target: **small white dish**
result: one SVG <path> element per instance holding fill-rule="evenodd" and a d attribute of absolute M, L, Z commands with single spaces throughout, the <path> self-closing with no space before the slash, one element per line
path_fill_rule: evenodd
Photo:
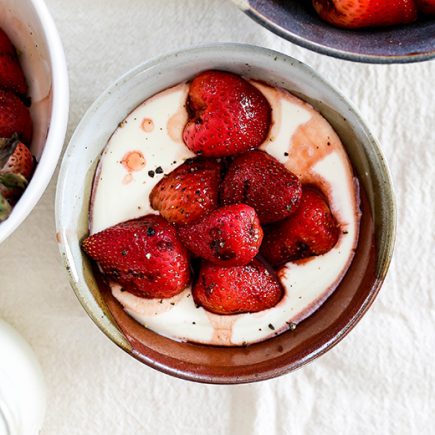
<path fill-rule="evenodd" d="M 24 220 L 29 214 L 37 203 L 44 192 L 55 170 L 64 142 L 67 126 L 69 107 L 69 95 L 68 76 L 65 57 L 60 38 L 52 18 L 43 0 L 1 0 L 0 5 L 0 26 L 8 35 L 20 53 L 20 58 L 29 86 L 32 103 L 31 110 L 34 126 L 34 136 L 31 146 L 31 150 L 38 162 L 35 172 L 26 190 L 14 208 L 9 218 L 0 224 L 0 243 L 6 239 Z"/>
<path fill-rule="evenodd" d="M 46 388 L 40 366 L 32 349 L 18 333 L 4 321 L 0 320 L 0 344 L 2 355 L 0 359 L 0 435 L 37 435 L 41 429 L 46 409 Z"/>

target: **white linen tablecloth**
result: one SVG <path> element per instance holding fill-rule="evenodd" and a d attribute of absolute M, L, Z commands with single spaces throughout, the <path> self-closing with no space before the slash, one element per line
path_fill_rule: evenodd
<path fill-rule="evenodd" d="M 398 235 L 395 253 L 389 275 L 373 307 L 344 341 L 318 360 L 295 372 L 271 381 L 239 386 L 209 386 L 182 381 L 159 373 L 135 361 L 109 341 L 88 318 L 68 284 L 55 241 L 54 202 L 57 172 L 44 196 L 29 218 L 0 248 L 0 316 L 16 328 L 32 345 L 42 365 L 48 387 L 48 408 L 42 435 L 107 434 L 338 434 L 427 434 L 435 432 L 435 289 L 435 225 L 435 62 L 388 66 L 351 63 L 316 54 L 284 41 L 250 20 L 227 0 L 48 0 L 64 44 L 70 73 L 71 105 L 68 139 L 87 108 L 102 91 L 120 75 L 144 60 L 181 48 L 211 42 L 234 41 L 266 46 L 293 56 L 309 64 L 353 101 L 380 141 L 392 171 L 398 206 Z"/>

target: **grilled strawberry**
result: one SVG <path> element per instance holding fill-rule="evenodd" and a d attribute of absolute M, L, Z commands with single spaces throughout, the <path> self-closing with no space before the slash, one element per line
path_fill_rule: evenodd
<path fill-rule="evenodd" d="M 416 0 L 417 9 L 421 12 L 425 14 L 435 15 L 435 0 Z"/>
<path fill-rule="evenodd" d="M 334 247 L 338 239 L 338 225 L 328 206 L 326 199 L 320 191 L 311 186 L 304 186 L 301 203 L 297 211 L 291 216 L 285 220 L 277 223 L 266 229 L 263 243 L 261 247 L 261 253 L 273 266 L 277 267 L 289 261 L 292 261 L 311 256 L 324 254 Z"/>
<path fill-rule="evenodd" d="M 209 157 L 220 157 L 243 153 L 248 150 L 256 148 L 263 143 L 267 136 L 271 122 L 271 108 L 267 100 L 261 92 L 246 80 L 234 74 L 220 71 L 205 71 L 194 78 L 190 86 L 187 103 L 190 116 L 183 133 L 183 137 L 186 144 L 193 152 Z"/>
<path fill-rule="evenodd" d="M 11 56 L 16 56 L 16 51 L 12 43 L 6 33 L 0 28 L 0 55 L 5 54 L 7 54 Z"/>
<path fill-rule="evenodd" d="M 213 160 L 203 159 L 189 159 L 161 180 L 152 190 L 150 196 L 150 202 L 152 207 L 160 212 L 163 217 L 170 222 L 178 224 L 187 224 L 192 223 L 204 215 L 216 208 L 218 204 L 218 188 L 221 176 L 220 175 L 221 169 L 220 164 Z"/>
<path fill-rule="evenodd" d="M 263 232 L 259 221 L 254 209 L 246 205 L 239 204 L 223 207 L 215 210 L 192 225 L 186 225 L 179 228 L 178 232 L 180 239 L 187 248 L 194 254 L 220 266 L 240 266 L 249 263 L 255 256 L 258 252 L 263 238 Z"/>
<path fill-rule="evenodd" d="M 211 263 L 202 262 L 198 278 L 192 290 L 193 297 L 196 303 L 211 312 L 218 314 L 233 314 L 251 312 L 258 312 L 275 306 L 280 300 L 283 294 L 282 288 L 272 272 L 267 269 L 259 260 L 254 259 L 248 265 L 235 267 L 220 267 Z"/>
<path fill-rule="evenodd" d="M 417 16 L 417 11 L 414 0 L 391 0 L 387 1 L 377 0 L 313 0 L 313 6 L 322 19 L 338 27 L 352 29 L 368 27 L 398 25 L 412 22 L 416 20 Z"/>
<path fill-rule="evenodd" d="M 229 167 L 221 188 L 221 197 L 223 204 L 244 203 L 254 208 L 262 224 L 279 221 L 291 215 L 297 208 L 299 204 L 302 190 L 300 180 L 275 159 L 263 151 L 255 150 L 236 157 Z"/>
<path fill-rule="evenodd" d="M 23 189 L 31 177 L 33 170 L 33 157 L 29 149 L 20 141 L 12 139 L 13 140 L 6 140 L 5 144 L 3 139 L 0 142 L 0 191 L 6 199 L 13 203 L 21 196 Z M 25 179 L 20 183 L 18 178 L 16 182 L 11 184 L 11 174 L 23 177 Z M 5 163 L 2 168 L 1 165 L 4 161 Z M 1 179 L 7 176 L 6 180 Z"/>
<path fill-rule="evenodd" d="M 7 91 L 0 90 L 0 137 L 7 138 L 12 137 L 14 133 L 17 133 L 22 141 L 26 144 L 30 144 L 32 136 L 32 122 L 28 108 L 23 103 L 14 93 Z"/>
<path fill-rule="evenodd" d="M 5 90 L 9 90 L 23 96 L 27 93 L 27 85 L 25 77 L 18 60 L 10 55 L 6 54 L 0 55 L 0 88 Z"/>
<path fill-rule="evenodd" d="M 83 241 L 82 246 L 87 255 L 97 262 L 109 279 L 118 283 L 127 291 L 144 298 L 168 298 L 180 293 L 188 285 L 190 273 L 188 256 L 187 252 L 178 239 L 174 227 L 165 221 L 162 217 L 155 215 L 147 215 L 147 216 L 122 223 L 90 236 Z"/>

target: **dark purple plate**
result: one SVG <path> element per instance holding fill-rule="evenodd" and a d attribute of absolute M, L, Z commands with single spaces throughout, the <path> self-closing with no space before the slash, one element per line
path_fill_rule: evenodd
<path fill-rule="evenodd" d="M 405 63 L 429 60 L 435 57 L 435 18 L 421 18 L 415 23 L 392 28 L 361 30 L 344 30 L 336 28 L 321 20 L 312 9 L 311 0 L 233 0 L 246 14 L 265 27 L 282 37 L 305 48 L 327 55 L 352 61 L 372 63 Z"/>

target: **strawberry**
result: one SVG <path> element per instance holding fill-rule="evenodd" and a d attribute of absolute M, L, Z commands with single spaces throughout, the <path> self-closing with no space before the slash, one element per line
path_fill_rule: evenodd
<path fill-rule="evenodd" d="M 0 88 L 5 90 L 9 90 L 14 92 L 22 96 L 26 94 L 28 89 L 25 77 L 17 58 L 13 57 L 8 54 L 0 54 Z"/>
<path fill-rule="evenodd" d="M 209 157 L 220 157 L 243 153 L 248 150 L 256 148 L 264 142 L 268 134 L 271 123 L 271 108 L 267 100 L 262 93 L 249 82 L 234 74 L 221 71 L 205 71 L 196 76 L 191 83 L 188 96 L 187 107 L 190 116 L 183 133 L 184 142 L 193 152 Z"/>
<path fill-rule="evenodd" d="M 338 225 L 328 206 L 326 199 L 320 191 L 311 186 L 304 186 L 301 202 L 297 211 L 290 217 L 285 220 L 265 229 L 265 235 L 263 243 L 261 247 L 261 252 L 266 260 L 272 265 L 276 267 L 280 266 L 288 261 L 292 261 L 311 256 L 324 254 L 334 247 L 338 239 Z"/>
<path fill-rule="evenodd" d="M 338 27 L 350 29 L 381 26 L 388 26 L 409 23 L 415 21 L 417 17 L 417 11 L 414 0 L 391 0 L 387 1 L 383 0 L 313 0 L 313 6 L 322 19 Z"/>
<path fill-rule="evenodd" d="M 163 217 L 170 222 L 178 224 L 189 224 L 193 222 L 214 209 L 218 206 L 218 188 L 221 178 L 220 174 L 221 170 L 220 164 L 216 161 L 205 159 L 189 159 L 161 180 L 153 189 L 150 194 L 150 202 L 152 207 L 160 212 Z"/>
<path fill-rule="evenodd" d="M 7 54 L 11 56 L 16 56 L 16 51 L 12 43 L 6 33 L 0 28 L 0 55 L 3 54 Z"/>
<path fill-rule="evenodd" d="M 249 263 L 255 256 L 258 252 L 263 238 L 263 232 L 259 221 L 254 209 L 246 205 L 240 204 L 223 207 L 215 210 L 201 219 L 197 222 L 193 224 L 180 227 L 178 231 L 180 239 L 187 248 L 194 254 L 220 266 L 240 266 Z"/>
<path fill-rule="evenodd" d="M 11 92 L 0 90 L 0 137 L 9 138 L 15 133 L 17 133 L 22 141 L 27 144 L 30 144 L 32 136 L 32 132 L 33 128 L 29 110 L 17 96 Z"/>
<path fill-rule="evenodd" d="M 298 178 L 275 159 L 263 151 L 255 150 L 236 157 L 229 167 L 221 188 L 221 197 L 223 204 L 243 203 L 249 205 L 255 209 L 262 224 L 279 221 L 294 213 L 299 204 L 302 191 L 301 184 Z"/>
<path fill-rule="evenodd" d="M 429 14 L 431 15 L 435 14 L 435 0 L 416 0 L 417 9 L 421 12 L 425 14 Z"/>
<path fill-rule="evenodd" d="M 13 204 L 21 195 L 25 186 L 30 179 L 33 171 L 33 166 L 34 162 L 33 157 L 29 149 L 21 142 L 15 139 L 9 140 L 0 140 L 0 193 Z M 25 181 L 20 183 L 20 180 L 16 180 L 15 185 L 10 184 L 11 174 L 23 177 Z M 6 180 L 1 179 L 7 176 Z"/>
<path fill-rule="evenodd" d="M 206 262 L 202 262 L 197 280 L 193 288 L 192 293 L 195 302 L 211 312 L 218 314 L 232 314 L 263 311 L 276 305 L 282 297 L 283 293 L 282 288 L 272 272 L 267 269 L 259 260 L 254 259 L 248 265 L 233 267 L 222 267 Z"/>
<path fill-rule="evenodd" d="M 127 221 L 114 226 L 86 238 L 82 243 L 82 247 L 86 254 L 98 263 L 103 272 L 109 279 L 118 283 L 127 291 L 144 298 L 166 298 L 174 296 L 186 288 L 189 282 L 190 272 L 188 256 L 187 252 L 178 239 L 175 228 L 158 215 L 148 215 L 141 218 Z"/>

